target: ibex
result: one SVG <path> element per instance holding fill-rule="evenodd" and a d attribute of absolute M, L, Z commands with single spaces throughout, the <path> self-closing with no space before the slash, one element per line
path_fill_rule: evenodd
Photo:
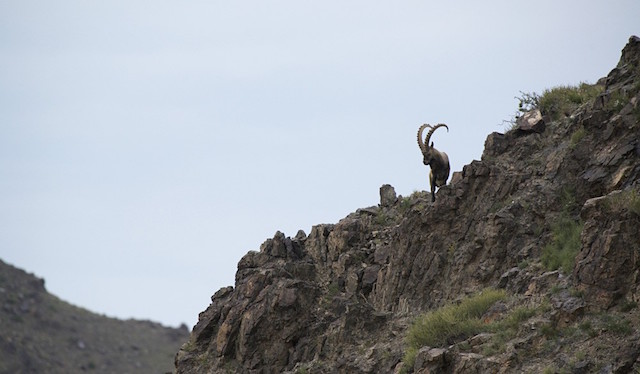
<path fill-rule="evenodd" d="M 434 148 L 434 144 L 433 142 L 429 145 L 430 138 L 435 130 L 440 127 L 444 127 L 448 130 L 447 124 L 438 124 L 435 126 L 431 126 L 427 124 L 422 124 L 418 131 L 417 138 L 418 144 L 423 155 L 423 163 L 430 166 L 430 173 L 429 177 L 431 190 L 432 202 L 435 202 L 435 187 L 440 187 L 445 185 L 450 173 L 450 167 L 447 154 Z M 423 130 L 428 127 L 430 129 L 426 137 L 426 141 L 423 142 L 422 138 Z"/>

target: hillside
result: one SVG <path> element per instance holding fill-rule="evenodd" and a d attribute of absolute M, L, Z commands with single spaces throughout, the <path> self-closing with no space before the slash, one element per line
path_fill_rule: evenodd
<path fill-rule="evenodd" d="M 172 361 L 175 353 L 188 336 L 187 328 L 169 328 L 147 321 L 129 320 L 125 321 L 98 315 L 65 302 L 47 292 L 43 280 L 10 265 L 0 261 L 0 373 L 127 373 L 164 373 L 172 371 Z"/>
<path fill-rule="evenodd" d="M 523 98 L 525 113 L 508 132 L 489 134 L 481 160 L 475 160 L 453 175 L 448 185 L 439 189 L 435 203 L 425 191 L 398 198 L 390 185 L 381 186 L 379 206 L 360 209 L 334 224 L 315 225 L 308 235 L 301 231 L 291 238 L 279 232 L 262 244 L 259 251 L 247 253 L 238 263 L 235 286 L 218 290 L 176 358 L 177 373 L 391 373 L 396 372 L 441 373 L 529 372 L 622 373 L 640 370 L 640 311 L 637 305 L 640 287 L 640 38 L 631 37 L 617 66 L 596 84 L 557 88 Z M 421 160 L 416 146 L 416 163 Z"/>

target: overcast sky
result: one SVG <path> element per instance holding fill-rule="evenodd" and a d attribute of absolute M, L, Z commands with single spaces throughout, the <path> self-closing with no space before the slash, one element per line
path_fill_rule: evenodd
<path fill-rule="evenodd" d="M 448 123 L 450 131 L 437 130 L 433 138 L 437 147 L 449 154 L 453 173 L 481 155 L 486 135 L 506 129 L 501 122 L 515 113 L 519 92 L 538 92 L 553 86 L 597 81 L 615 66 L 630 35 L 640 33 L 640 1 L 376 1 L 52 1 L 0 0 L 0 258 L 45 279 L 48 290 L 66 301 L 109 316 L 155 320 L 167 325 L 194 324 L 218 288 L 234 284 L 237 261 L 279 230 L 290 236 L 321 223 L 334 223 L 359 208 L 378 204 L 380 185 L 390 182 L 401 195 L 428 188 L 428 173 L 415 140 L 420 123 Z"/>

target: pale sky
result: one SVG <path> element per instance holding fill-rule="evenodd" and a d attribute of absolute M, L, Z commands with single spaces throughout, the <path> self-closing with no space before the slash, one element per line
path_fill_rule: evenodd
<path fill-rule="evenodd" d="M 640 33 L 640 1 L 331 1 L 58 1 L 0 0 L 0 259 L 45 278 L 47 289 L 62 299 L 95 312 L 121 318 L 151 319 L 167 325 L 194 324 L 218 288 L 233 285 L 238 260 L 279 230 L 290 236 L 321 223 L 334 223 L 359 208 L 378 204 L 380 185 L 390 183 L 400 195 L 428 189 L 428 172 L 415 141 L 419 124 L 446 122 L 451 131 L 437 130 L 432 141 L 450 156 L 452 172 L 480 157 L 487 134 L 506 129 L 502 123 L 516 111 L 520 92 L 538 92 L 554 86 L 596 81 L 615 66 L 630 35 Z"/>

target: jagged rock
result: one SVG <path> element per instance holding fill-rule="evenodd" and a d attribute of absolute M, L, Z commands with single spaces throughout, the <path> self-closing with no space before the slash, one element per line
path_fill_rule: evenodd
<path fill-rule="evenodd" d="M 296 240 L 300 242 L 304 241 L 307 237 L 306 233 L 302 230 L 298 230 L 297 235 L 296 233 L 295 240 Z"/>
<path fill-rule="evenodd" d="M 376 249 L 374 253 L 374 262 L 381 265 L 386 264 L 388 260 L 390 255 L 391 248 L 387 246 L 383 246 L 376 248 Z"/>
<path fill-rule="evenodd" d="M 498 285 L 499 288 L 506 288 L 510 281 L 514 279 L 520 274 L 521 270 L 517 267 L 513 267 L 506 272 L 502 274 L 499 280 Z"/>
<path fill-rule="evenodd" d="M 496 373 L 500 371 L 501 363 L 495 360 L 489 359 L 483 355 L 475 353 L 461 353 L 457 355 L 456 360 L 453 365 L 453 372 L 458 373 Z"/>
<path fill-rule="evenodd" d="M 503 302 L 499 301 L 490 307 L 482 316 L 481 320 L 485 323 L 490 323 L 497 320 L 502 318 L 508 311 L 507 305 Z"/>
<path fill-rule="evenodd" d="M 447 350 L 442 348 L 423 347 L 418 351 L 413 369 L 416 374 L 440 373 L 444 373 L 447 365 L 446 358 Z"/>
<path fill-rule="evenodd" d="M 398 199 L 394 187 L 388 184 L 386 184 L 380 187 L 380 205 L 383 207 L 389 207 L 394 205 Z"/>
<path fill-rule="evenodd" d="M 367 294 L 371 291 L 373 286 L 377 282 L 378 273 L 380 269 L 380 265 L 372 265 L 365 268 L 363 272 L 361 283 L 362 283 L 362 289 L 365 294 Z"/>
<path fill-rule="evenodd" d="M 454 185 L 458 183 L 462 180 L 462 172 L 458 171 L 456 171 L 452 173 L 452 176 L 450 182 L 451 185 Z"/>
<path fill-rule="evenodd" d="M 561 272 L 557 270 L 553 271 L 546 272 L 538 276 L 532 277 L 532 278 L 524 295 L 529 295 L 538 294 L 546 291 L 550 289 L 552 285 L 556 285 L 561 284 L 564 278 Z"/>
<path fill-rule="evenodd" d="M 278 230 L 273 238 L 266 241 L 260 246 L 260 251 L 272 256 L 277 257 L 286 257 L 288 253 L 292 253 L 292 248 L 290 239 L 285 238 L 284 234 Z"/>
<path fill-rule="evenodd" d="M 584 312 L 586 304 L 582 298 L 571 296 L 566 290 L 553 296 L 551 301 L 554 309 L 555 309 L 551 316 L 555 324 L 559 327 L 564 327 L 569 325 L 580 317 L 581 317 Z"/>
<path fill-rule="evenodd" d="M 574 274 L 580 288 L 586 291 L 585 297 L 595 305 L 606 309 L 619 299 L 630 294 L 634 299 L 639 295 L 640 287 L 640 280 L 638 276 L 640 265 L 640 247 L 638 243 L 638 234 L 640 230 L 640 215 L 628 210 L 622 195 L 629 192 L 615 191 L 606 196 L 590 199 L 584 205 L 581 212 L 581 216 L 584 221 L 584 226 L 581 239 L 582 243 L 582 248 L 576 258 L 576 264 Z"/>
<path fill-rule="evenodd" d="M 524 294 L 532 284 L 534 276 L 529 272 L 516 267 L 514 267 L 503 273 L 498 282 L 497 288 L 505 288 L 510 291 L 517 294 Z M 521 250 L 518 255 L 524 258 L 529 258 L 532 249 L 530 245 Z"/>
<path fill-rule="evenodd" d="M 506 135 L 498 132 L 494 132 L 489 135 L 485 141 L 484 146 L 483 159 L 487 157 L 494 157 L 499 155 L 503 153 L 508 149 L 509 143 L 509 137 Z M 463 177 L 465 174 L 463 171 Z"/>
<path fill-rule="evenodd" d="M 483 345 L 491 341 L 495 336 L 495 334 L 491 333 L 480 333 L 482 334 L 475 335 L 467 340 L 469 344 L 473 350 L 477 350 Z M 476 352 L 474 353 L 478 353 L 480 352 Z"/>

